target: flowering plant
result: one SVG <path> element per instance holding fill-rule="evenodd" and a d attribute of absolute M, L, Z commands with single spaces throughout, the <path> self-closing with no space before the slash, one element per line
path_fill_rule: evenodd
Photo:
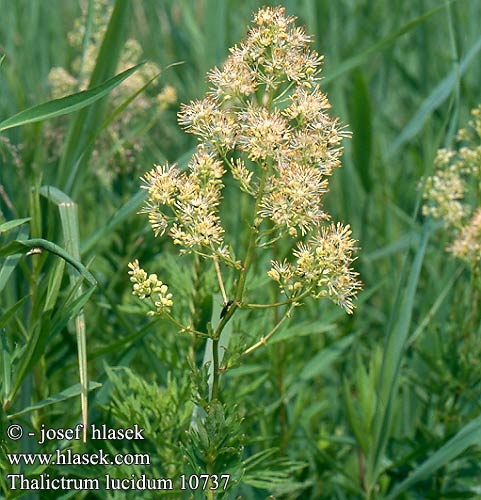
<path fill-rule="evenodd" d="M 143 187 L 149 194 L 144 209 L 156 236 L 168 235 L 183 254 L 191 254 L 212 266 L 223 301 L 223 308 L 216 327 L 210 321 L 201 332 L 190 322 L 183 322 L 176 312 L 176 298 L 156 275 L 145 272 L 136 259 L 129 264 L 134 295 L 150 303 L 150 314 L 166 318 L 181 332 L 208 338 L 209 394 L 205 406 L 206 415 L 218 422 L 222 406 L 219 402 L 219 376 L 230 367 L 222 363 L 223 355 L 219 342 L 225 327 L 238 310 L 275 308 L 275 325 L 242 349 L 239 357 L 249 354 L 266 343 L 307 297 L 327 297 L 351 314 L 354 307 L 353 302 L 361 285 L 352 266 L 356 245 L 349 226 L 331 222 L 331 217 L 322 206 L 331 173 L 340 166 L 341 140 L 350 134 L 328 112 L 330 104 L 319 86 L 322 57 L 308 47 L 311 41 L 302 28 L 294 27 L 294 18 L 286 16 L 283 7 L 260 9 L 254 17 L 254 26 L 240 45 L 234 47 L 222 68 L 216 68 L 209 73 L 210 88 L 204 98 L 182 106 L 178 116 L 181 127 L 198 138 L 199 144 L 185 169 L 176 165 L 158 165 L 143 177 Z M 226 200 L 222 194 L 233 185 L 237 187 L 238 198 L 249 214 L 246 239 L 230 233 L 222 218 Z M 274 300 L 267 303 L 251 302 L 249 288 L 250 271 L 263 267 L 267 279 L 271 279 Z M 205 452 L 207 470 L 212 470 L 215 454 L 209 447 Z M 200 446 L 206 443 L 199 438 Z"/>

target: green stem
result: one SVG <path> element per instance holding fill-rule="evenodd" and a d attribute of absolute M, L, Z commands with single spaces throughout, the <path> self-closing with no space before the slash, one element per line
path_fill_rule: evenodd
<path fill-rule="evenodd" d="M 256 246 L 256 240 L 258 229 L 260 222 L 258 219 L 258 213 L 264 190 L 268 168 L 263 168 L 261 174 L 257 196 L 254 210 L 253 223 L 251 227 L 250 236 L 248 246 L 237 289 L 236 298 L 236 302 L 241 303 L 248 271 L 250 267 Z"/>
<path fill-rule="evenodd" d="M 262 168 L 258 191 L 254 209 L 252 227 L 251 225 L 249 240 L 245 258 L 242 267 L 236 291 L 235 299 L 225 315 L 222 319 L 217 328 L 214 335 L 214 339 L 218 339 L 222 331 L 234 313 L 236 309 L 241 306 L 247 275 L 252 261 L 256 245 L 256 240 L 258 229 L 260 222 L 258 219 L 258 213 L 264 190 L 268 168 Z"/>
<path fill-rule="evenodd" d="M 210 457 L 209 456 L 209 461 L 206 466 L 206 471 L 210 478 L 214 473 L 214 468 L 213 463 L 210 459 Z M 208 488 L 206 492 L 207 500 L 214 500 L 215 498 L 215 494 L 214 490 L 210 489 L 210 483 Z"/>
<path fill-rule="evenodd" d="M 212 395 L 212 400 L 218 400 L 219 384 L 219 358 L 218 354 L 219 344 L 219 339 L 215 337 L 212 341 L 212 347 L 213 351 L 212 355 L 213 363 L 213 372 Z"/>
<path fill-rule="evenodd" d="M 285 301 L 272 303 L 270 304 L 255 304 L 245 303 L 241 304 L 240 308 L 254 309 L 258 309 L 275 308 L 292 303 L 292 301 L 291 300 L 287 300 Z"/>
<path fill-rule="evenodd" d="M 294 302 L 290 307 L 284 314 L 280 321 L 276 324 L 268 334 L 264 336 L 256 343 L 247 349 L 242 353 L 242 356 L 248 355 L 258 348 L 266 344 L 269 339 L 275 334 L 282 325 L 290 316 L 293 310 L 297 306 Z"/>
<path fill-rule="evenodd" d="M 236 291 L 235 299 L 220 322 L 212 337 L 212 342 L 213 356 L 212 354 L 213 367 L 212 400 L 218 400 L 219 384 L 219 362 L 218 349 L 220 336 L 224 328 L 236 310 L 241 304 L 245 286 L 248 271 L 252 262 L 253 257 L 256 245 L 256 240 L 258 229 L 260 222 L 258 219 L 258 213 L 264 190 L 268 168 L 262 168 L 258 191 L 254 209 L 252 225 L 250 231 L 249 241 L 243 265 L 241 271 Z"/>
<path fill-rule="evenodd" d="M 178 321 L 169 313 L 163 310 L 162 315 L 162 316 L 169 320 L 169 321 L 177 327 L 178 327 L 180 331 L 189 333 L 205 338 L 209 338 L 212 336 L 211 335 L 201 332 L 198 331 L 189 326 L 182 325 L 179 321 Z"/>
<path fill-rule="evenodd" d="M 278 307 L 295 303 L 297 303 L 301 300 L 309 295 L 312 291 L 312 287 L 311 287 L 301 294 L 297 296 L 292 297 L 287 300 L 279 302 L 268 304 L 258 304 L 242 303 L 238 306 L 241 308 L 256 309 L 262 309 Z"/>

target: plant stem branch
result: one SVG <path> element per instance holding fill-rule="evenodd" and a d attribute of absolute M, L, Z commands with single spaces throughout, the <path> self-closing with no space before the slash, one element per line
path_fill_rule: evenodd
<path fill-rule="evenodd" d="M 291 297 L 287 300 L 279 302 L 268 304 L 260 304 L 242 303 L 238 306 L 241 308 L 254 309 L 262 309 L 278 307 L 291 304 L 298 302 L 310 294 L 312 287 L 307 290 L 298 296 Z"/>
<path fill-rule="evenodd" d="M 281 319 L 271 330 L 268 334 L 264 336 L 257 342 L 243 352 L 242 355 L 243 356 L 247 355 L 253 352 L 253 351 L 266 344 L 271 337 L 275 334 L 282 325 L 290 316 L 293 310 L 296 306 L 294 302 L 285 313 Z"/>
<path fill-rule="evenodd" d="M 212 400 L 218 400 L 219 376 L 219 358 L 218 354 L 219 344 L 219 339 L 215 337 L 212 341 L 212 347 L 213 351 L 212 355 L 213 363 L 213 372 L 212 395 Z"/>
<path fill-rule="evenodd" d="M 219 263 L 218 259 L 215 255 L 213 258 L 216 272 L 219 285 L 221 292 L 223 298 L 224 306 L 228 303 L 228 300 L 223 281 Z"/>
<path fill-rule="evenodd" d="M 257 215 L 263 195 L 268 168 L 262 168 L 261 176 L 259 182 L 259 186 L 254 209 L 252 226 L 251 226 L 248 246 L 239 279 L 236 291 L 235 299 L 220 322 L 215 332 L 214 338 L 219 338 L 221 332 L 232 316 L 237 308 L 241 306 L 247 275 L 249 269 L 252 261 L 256 245 L 256 240 L 259 224 Z"/>
<path fill-rule="evenodd" d="M 202 337 L 207 338 L 211 338 L 211 335 L 201 332 L 200 332 L 196 330 L 191 327 L 183 325 L 177 320 L 169 313 L 165 311 L 163 311 L 161 315 L 170 321 L 170 322 L 176 326 L 183 332 L 189 333 Z"/>

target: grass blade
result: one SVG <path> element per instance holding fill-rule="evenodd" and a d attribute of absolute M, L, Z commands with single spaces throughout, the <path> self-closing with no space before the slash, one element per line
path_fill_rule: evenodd
<path fill-rule="evenodd" d="M 80 261 L 80 239 L 78 217 L 78 206 L 64 193 L 58 189 L 47 186 L 40 188 L 40 193 L 45 195 L 52 201 L 57 204 L 59 209 L 62 229 L 66 249 L 76 260 Z M 88 372 L 86 336 L 86 326 L 84 313 L 81 310 L 75 318 L 75 328 L 77 340 L 78 358 L 81 394 L 82 422 L 84 426 L 84 442 L 86 441 L 88 420 Z M 71 288 L 73 288 L 78 275 L 76 271 L 69 269 L 71 284 Z M 76 289 L 75 296 L 76 298 L 80 297 L 82 293 L 81 285 Z M 53 286 L 58 287 L 60 283 L 54 283 Z"/>
<path fill-rule="evenodd" d="M 404 481 L 397 485 L 391 493 L 387 496 L 386 500 L 393 500 L 408 488 L 417 482 L 433 474 L 436 470 L 450 462 L 464 451 L 471 446 L 477 446 L 481 441 L 481 415 L 463 427 L 460 431 L 414 471 Z"/>
<path fill-rule="evenodd" d="M 372 446 L 369 452 L 367 467 L 367 486 L 372 490 L 376 483 L 379 474 L 391 426 L 393 402 L 398 388 L 401 363 L 409 332 L 417 287 L 421 269 L 429 235 L 429 229 L 425 229 L 404 290 L 400 298 L 400 303 L 388 334 L 379 381 L 378 392 L 378 397 L 374 419 L 372 434 Z"/>
<path fill-rule="evenodd" d="M 28 218 L 17 219 L 6 222 L 0 225 L 0 234 L 6 232 L 7 232 L 25 223 L 30 221 L 31 219 L 30 217 L 26 217 Z"/>
<path fill-rule="evenodd" d="M 75 166 L 80 172 L 88 162 L 92 148 L 88 146 L 95 134 L 91 131 L 99 131 L 106 100 L 100 100 L 95 107 L 88 108 L 80 111 L 70 125 L 59 167 L 57 183 L 62 189 L 66 188 L 71 169 Z M 90 87 L 95 87 L 101 82 L 111 77 L 115 72 L 125 37 L 128 20 L 129 2 L 125 0 L 117 0 L 114 7 L 96 62 L 90 81 Z M 71 185 L 67 192 L 72 191 L 75 186 Z M 77 165 L 78 161 L 82 165 Z M 137 69 L 140 65 L 133 68 Z"/>
<path fill-rule="evenodd" d="M 138 69 L 144 63 L 142 63 L 131 68 L 108 80 L 103 84 L 95 88 L 77 93 L 34 106 L 18 113 L 0 123 L 0 131 L 61 116 L 80 110 L 92 104 L 108 94 L 111 90 L 119 85 L 124 80 Z"/>
<path fill-rule="evenodd" d="M 53 396 L 51 396 L 33 405 L 24 408 L 20 411 L 14 414 L 8 415 L 7 419 L 13 419 L 25 414 L 44 408 L 57 403 L 63 401 L 76 397 L 81 394 L 82 390 L 81 384 L 77 384 L 64 390 Z M 91 381 L 88 386 L 88 391 L 94 390 L 102 386 L 100 383 Z"/>
<path fill-rule="evenodd" d="M 323 349 L 312 358 L 308 362 L 300 373 L 300 378 L 305 381 L 317 377 L 329 369 L 332 364 L 336 361 L 353 342 L 357 336 L 355 333 L 338 340 L 327 347 Z"/>
<path fill-rule="evenodd" d="M 15 377 L 15 381 L 5 404 L 8 407 L 19 389 L 25 377 L 30 371 L 36 363 L 42 354 L 49 338 L 53 337 L 58 333 L 74 318 L 78 315 L 86 303 L 90 298 L 95 288 L 91 287 L 88 291 L 83 294 L 71 303 L 67 304 L 51 319 L 44 316 L 42 322 L 35 325 L 19 364 Z"/>
<path fill-rule="evenodd" d="M 87 253 L 95 247 L 104 237 L 122 224 L 127 219 L 139 211 L 146 199 L 148 194 L 145 189 L 140 189 L 135 195 L 131 197 L 129 201 L 117 211 L 113 217 L 102 227 L 99 229 L 91 236 L 87 240 L 82 246 L 81 252 L 83 254 Z"/>
<path fill-rule="evenodd" d="M 337 79 L 342 75 L 349 72 L 370 59 L 372 55 L 388 46 L 398 38 L 411 31 L 417 26 L 425 21 L 434 14 L 446 7 L 445 2 L 443 4 L 430 10 L 424 14 L 412 20 L 393 33 L 388 35 L 364 51 L 341 63 L 332 71 L 327 74 L 323 80 L 323 84 L 326 85 L 332 81 Z M 456 1 L 457 0 L 452 0 L 449 3 Z"/>
<path fill-rule="evenodd" d="M 372 138 L 372 128 L 371 105 L 368 86 L 361 71 L 356 71 L 354 75 L 353 92 L 351 102 L 351 125 L 353 133 L 352 141 L 353 149 L 353 160 L 363 186 L 365 191 L 369 193 L 372 187 L 370 169 Z"/>
<path fill-rule="evenodd" d="M 35 238 L 36 239 L 22 240 L 15 240 L 0 248 L 0 257 L 3 257 L 20 253 L 24 254 L 35 249 L 43 249 L 60 257 L 73 266 L 87 282 L 93 286 L 96 286 L 96 280 L 83 264 L 59 246 L 45 239 Z"/>
<path fill-rule="evenodd" d="M 3 328 L 7 323 L 22 306 L 24 305 L 28 298 L 28 296 L 25 296 L 22 298 L 12 306 L 4 312 L 0 318 L 0 328 Z"/>
<path fill-rule="evenodd" d="M 422 104 L 418 110 L 411 119 L 405 126 L 388 151 L 388 156 L 394 155 L 399 149 L 404 144 L 416 135 L 423 128 L 426 121 L 429 117 L 449 96 L 469 66 L 481 50 L 481 37 L 479 37 L 476 42 L 470 49 L 461 61 L 461 63 L 452 70 L 435 88 Z"/>
<path fill-rule="evenodd" d="M 11 389 L 11 366 L 12 366 L 10 349 L 7 340 L 5 330 L 2 328 L 0 328 L 0 341 L 1 357 L 2 371 L 1 371 L 3 378 L 1 386 L 2 386 L 2 399 L 1 403 L 2 407 L 7 398 L 9 393 Z M 3 320 L 5 315 L 0 319 Z"/>
<path fill-rule="evenodd" d="M 19 262 L 22 254 L 13 254 L 8 256 L 0 269 L 0 292 L 3 291 L 9 279 Z M 29 233 L 29 227 L 25 226 L 21 227 L 17 234 L 17 240 L 24 240 L 28 237 Z"/>

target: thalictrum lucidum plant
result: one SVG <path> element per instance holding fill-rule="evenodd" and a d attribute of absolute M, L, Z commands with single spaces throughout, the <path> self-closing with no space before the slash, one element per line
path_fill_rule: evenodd
<path fill-rule="evenodd" d="M 328 190 L 329 178 L 339 165 L 342 152 L 341 140 L 350 135 L 336 118 L 330 116 L 328 99 L 320 88 L 322 57 L 310 48 L 311 39 L 303 29 L 294 25 L 295 18 L 286 16 L 283 7 L 259 9 L 254 18 L 254 24 L 244 41 L 230 49 L 230 55 L 222 67 L 208 72 L 210 87 L 204 98 L 182 106 L 178 115 L 180 125 L 200 141 L 186 167 L 166 164 L 156 166 L 142 178 L 142 187 L 148 191 L 148 200 L 143 208 L 157 237 L 168 235 L 183 255 L 191 254 L 211 265 L 223 300 L 221 317 L 215 329 L 210 322 L 203 332 L 184 320 L 176 310 L 176 298 L 156 274 L 148 274 L 135 259 L 129 266 L 134 295 L 150 305 L 150 315 L 158 315 L 169 321 L 181 332 L 209 339 L 211 380 L 210 399 L 205 411 L 219 412 L 219 374 L 227 370 L 219 351 L 219 338 L 234 314 L 243 309 L 261 310 L 272 308 L 278 310 L 273 328 L 263 333 L 239 353 L 240 358 L 263 346 L 306 299 L 327 297 L 350 314 L 361 283 L 352 266 L 357 248 L 349 226 L 333 222 L 323 207 L 323 198 Z M 239 198 L 250 213 L 246 226 L 247 238 L 237 238 L 223 222 L 224 195 L 233 184 L 240 193 Z M 272 283 L 275 300 L 265 303 L 250 300 L 248 284 L 254 271 Z"/>

